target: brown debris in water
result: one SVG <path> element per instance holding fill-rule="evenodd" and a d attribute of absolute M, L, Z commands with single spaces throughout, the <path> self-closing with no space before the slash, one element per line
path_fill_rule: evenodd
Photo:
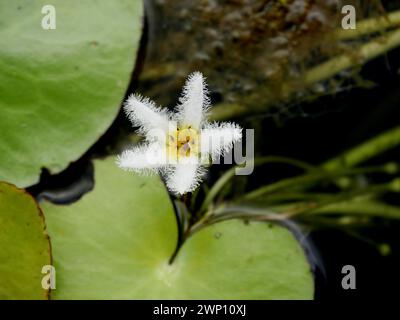
<path fill-rule="evenodd" d="M 272 103 L 285 101 L 287 94 L 283 85 L 292 87 L 301 96 L 313 95 L 312 91 L 303 86 L 302 77 L 305 70 L 334 56 L 350 50 L 349 46 L 332 38 L 331 33 L 339 26 L 342 17 L 340 10 L 342 5 L 340 0 L 201 0 L 153 0 L 147 2 L 147 12 L 149 23 L 149 34 L 143 71 L 140 78 L 142 86 L 140 90 L 162 104 L 167 105 L 177 102 L 173 98 L 181 86 L 187 74 L 198 69 L 208 78 L 213 94 L 213 103 L 219 102 L 240 104 L 248 108 L 261 109 Z M 369 1 L 366 7 L 365 1 L 355 0 L 344 3 L 355 5 L 358 11 L 368 16 L 383 10 L 380 1 Z M 324 86 L 318 86 L 319 90 L 325 91 Z M 361 13 L 357 19 L 363 18 Z"/>

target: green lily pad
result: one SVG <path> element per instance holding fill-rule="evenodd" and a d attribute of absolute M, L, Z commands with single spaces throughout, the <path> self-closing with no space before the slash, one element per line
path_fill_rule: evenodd
<path fill-rule="evenodd" d="M 44 218 L 34 199 L 23 190 L 19 189 L 12 185 L 6 183 L 0 182 L 0 295 L 0 300 L 11 299 L 48 299 L 48 290 L 42 288 L 42 278 L 46 275 L 41 272 L 44 265 L 51 265 L 51 256 L 49 239 L 45 231 L 45 227 Z"/>
<path fill-rule="evenodd" d="M 307 260 L 302 249 L 290 232 L 281 227 L 255 221 L 247 225 L 240 221 L 227 221 L 199 231 L 184 244 L 172 265 L 168 263 L 177 242 L 177 228 L 173 208 L 165 188 L 158 177 L 143 177 L 117 169 L 113 159 L 95 161 L 95 188 L 76 203 L 66 206 L 42 203 L 52 242 L 54 261 L 57 273 L 57 289 L 51 292 L 51 297 L 57 299 L 311 299 L 313 295 L 313 280 Z"/>
<path fill-rule="evenodd" d="M 128 85 L 134 65 L 136 53 L 141 33 L 142 1 L 122 0 L 107 1 L 87 0 L 52 0 L 51 2 L 42 0 L 17 0 L 10 2 L 0 1 L 0 130 L 1 134 L 0 149 L 0 180 L 9 181 L 23 188 L 37 182 L 43 167 L 55 173 L 65 169 L 70 162 L 78 159 L 108 128 L 117 114 Z M 50 3 L 55 7 L 56 29 L 47 31 L 42 28 L 42 19 L 47 15 L 42 13 L 42 7 Z"/>

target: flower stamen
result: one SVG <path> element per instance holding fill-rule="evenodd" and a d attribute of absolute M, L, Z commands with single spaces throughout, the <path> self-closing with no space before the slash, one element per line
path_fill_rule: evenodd
<path fill-rule="evenodd" d="M 199 142 L 199 133 L 195 130 L 189 126 L 189 127 L 174 130 L 168 134 L 168 139 L 167 146 L 169 158 L 170 160 L 174 160 L 178 162 L 183 159 L 189 157 L 198 156 L 200 143 Z"/>

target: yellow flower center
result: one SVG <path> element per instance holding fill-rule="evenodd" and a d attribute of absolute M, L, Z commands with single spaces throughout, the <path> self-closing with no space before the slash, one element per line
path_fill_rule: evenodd
<path fill-rule="evenodd" d="M 186 157 L 197 156 L 199 155 L 200 141 L 198 131 L 190 127 L 186 127 L 170 131 L 168 135 L 167 146 L 169 160 L 176 161 L 180 162 L 178 160 Z"/>

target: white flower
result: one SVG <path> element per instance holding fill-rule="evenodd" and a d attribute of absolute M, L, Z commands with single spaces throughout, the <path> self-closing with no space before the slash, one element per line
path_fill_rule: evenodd
<path fill-rule="evenodd" d="M 117 164 L 124 169 L 144 173 L 158 173 L 164 176 L 168 189 L 175 194 L 180 195 L 194 191 L 201 181 L 206 171 L 204 165 L 209 163 L 210 158 L 215 159 L 231 149 L 234 143 L 241 139 L 241 128 L 233 123 L 209 123 L 206 119 L 206 113 L 210 106 L 206 84 L 203 75 L 199 72 L 194 72 L 188 78 L 174 115 L 158 107 L 151 101 L 138 95 L 130 95 L 124 106 L 124 110 L 134 126 L 140 127 L 139 133 L 145 136 L 146 142 L 142 145 L 123 152 L 117 159 Z"/>

